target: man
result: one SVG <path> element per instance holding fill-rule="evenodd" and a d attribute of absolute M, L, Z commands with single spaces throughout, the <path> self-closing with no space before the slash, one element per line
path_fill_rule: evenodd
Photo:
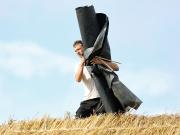
<path fill-rule="evenodd" d="M 85 97 L 84 101 L 82 101 L 79 108 L 76 112 L 76 117 L 79 118 L 83 118 L 88 117 L 91 115 L 96 114 L 105 113 L 105 110 L 94 82 L 85 65 L 84 51 L 84 47 L 82 41 L 80 40 L 76 40 L 73 45 L 75 53 L 79 56 L 80 60 L 79 64 L 76 69 L 75 75 L 75 79 L 77 82 L 81 82 L 82 80 L 85 90 Z M 91 63 L 94 64 L 101 64 L 107 67 L 109 67 L 115 71 L 119 71 L 119 66 L 118 68 L 117 64 L 105 61 L 96 57 L 97 58 L 92 59 Z"/>

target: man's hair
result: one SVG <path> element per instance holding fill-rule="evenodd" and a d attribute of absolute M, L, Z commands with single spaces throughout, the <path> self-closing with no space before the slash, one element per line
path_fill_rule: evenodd
<path fill-rule="evenodd" d="M 81 44 L 83 47 L 83 42 L 80 40 L 76 40 L 73 45 L 74 48 L 77 44 Z"/>

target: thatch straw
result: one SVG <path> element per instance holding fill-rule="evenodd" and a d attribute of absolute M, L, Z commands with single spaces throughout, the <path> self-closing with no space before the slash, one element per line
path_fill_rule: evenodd
<path fill-rule="evenodd" d="M 155 135 L 153 134 L 162 135 L 179 135 L 180 133 L 180 115 L 178 114 L 170 115 L 148 116 L 140 116 L 128 114 L 129 115 L 121 115 L 105 114 L 107 115 L 92 116 L 88 118 L 84 119 L 75 119 L 71 118 L 61 119 L 54 119 L 47 117 L 45 117 L 41 119 L 37 119 L 26 121 L 15 121 L 11 120 L 6 124 L 1 125 L 0 128 L 0 134 L 3 135 L 62 135 L 117 135 L 135 135 L 133 134 L 142 135 Z"/>

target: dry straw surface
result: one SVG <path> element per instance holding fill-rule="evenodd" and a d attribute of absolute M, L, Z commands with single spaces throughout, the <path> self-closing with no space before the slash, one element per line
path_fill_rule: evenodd
<path fill-rule="evenodd" d="M 180 135 L 180 115 L 178 114 L 169 115 L 163 114 L 165 115 L 151 116 L 141 116 L 129 114 L 124 115 L 120 114 L 115 115 L 111 114 L 105 114 L 107 115 L 92 116 L 88 118 L 84 119 L 65 118 L 61 119 L 56 119 L 48 117 L 46 117 L 39 119 L 28 120 L 18 121 L 10 120 L 6 123 L 0 125 L 0 135 Z"/>

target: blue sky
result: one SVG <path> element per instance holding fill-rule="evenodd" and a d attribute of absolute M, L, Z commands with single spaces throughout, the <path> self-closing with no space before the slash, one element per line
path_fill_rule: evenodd
<path fill-rule="evenodd" d="M 74 53 L 72 45 L 75 39 L 81 39 L 75 11 L 75 8 L 79 6 L 94 5 L 96 12 L 102 12 L 108 15 L 110 23 L 108 39 L 111 47 L 112 59 L 121 62 L 120 69 L 117 73 L 121 81 L 133 91 L 138 96 L 143 100 L 143 104 L 138 110 L 131 113 L 153 115 L 165 113 L 180 113 L 180 88 L 179 84 L 180 80 L 180 65 L 179 61 L 180 41 L 179 34 L 180 36 L 180 2 L 177 0 L 151 0 L 121 1 L 117 0 L 107 1 L 100 0 L 96 1 L 90 1 L 80 0 L 76 1 L 64 0 L 59 1 L 57 0 L 31 0 L 27 1 L 21 0 L 0 0 L 0 122 L 4 122 L 11 118 L 17 120 L 29 119 L 42 117 L 49 114 L 52 117 L 62 118 L 65 112 L 70 111 L 73 115 L 79 106 L 79 102 L 83 100 L 84 91 L 82 86 L 74 81 L 74 65 L 79 61 Z"/>

